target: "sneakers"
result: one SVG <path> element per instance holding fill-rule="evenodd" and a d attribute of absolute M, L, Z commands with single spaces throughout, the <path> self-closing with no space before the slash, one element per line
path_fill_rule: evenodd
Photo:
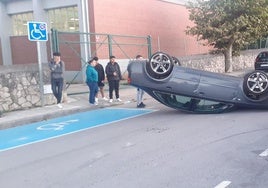
<path fill-rule="evenodd" d="M 58 108 L 62 109 L 64 107 L 59 103 L 57 104 Z"/>
<path fill-rule="evenodd" d="M 146 106 L 142 101 L 138 106 L 137 104 L 137 108 L 144 108 Z"/>
<path fill-rule="evenodd" d="M 117 98 L 116 101 L 121 102 L 123 101 L 119 98 Z M 113 99 L 110 99 L 109 102 L 112 103 L 113 101 Z"/>
<path fill-rule="evenodd" d="M 101 98 L 105 101 L 107 101 L 109 100 L 105 97 Z"/>
<path fill-rule="evenodd" d="M 92 106 L 97 106 L 99 104 L 96 102 L 94 103 L 88 103 Z"/>
<path fill-rule="evenodd" d="M 119 98 L 115 99 L 119 102 L 121 102 L 123 101 Z"/>
<path fill-rule="evenodd" d="M 95 97 L 95 101 L 94 105 L 98 105 L 98 99 L 99 98 Z"/>

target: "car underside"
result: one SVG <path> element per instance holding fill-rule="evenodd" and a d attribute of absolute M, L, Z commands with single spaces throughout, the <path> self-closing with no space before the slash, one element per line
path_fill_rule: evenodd
<path fill-rule="evenodd" d="M 244 77 L 238 77 L 189 68 L 182 66 L 177 58 L 171 57 L 167 54 L 162 52 L 157 52 L 148 60 L 134 60 L 130 62 L 128 68 L 130 80 L 130 84 L 134 86 L 142 89 L 158 101 L 169 107 L 186 111 L 201 113 L 216 113 L 228 111 L 239 107 L 248 108 L 263 108 L 268 109 L 268 96 L 267 92 L 268 84 L 268 78 L 266 73 L 262 71 L 254 71 L 245 75 Z"/>

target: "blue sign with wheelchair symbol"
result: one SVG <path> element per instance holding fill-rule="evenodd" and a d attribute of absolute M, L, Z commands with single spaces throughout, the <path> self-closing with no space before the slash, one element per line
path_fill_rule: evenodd
<path fill-rule="evenodd" d="M 47 24 L 44 22 L 29 22 L 27 23 L 28 27 L 28 39 L 31 41 L 46 41 L 48 40 L 47 29 Z"/>

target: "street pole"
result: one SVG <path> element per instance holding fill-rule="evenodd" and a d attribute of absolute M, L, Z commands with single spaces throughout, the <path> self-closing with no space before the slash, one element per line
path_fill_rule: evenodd
<path fill-rule="evenodd" d="M 37 41 L 37 49 L 38 57 L 39 73 L 40 84 L 40 88 L 41 104 L 43 108 L 44 105 L 44 91 L 43 76 L 42 66 L 41 57 L 40 42 L 41 41 Z"/>

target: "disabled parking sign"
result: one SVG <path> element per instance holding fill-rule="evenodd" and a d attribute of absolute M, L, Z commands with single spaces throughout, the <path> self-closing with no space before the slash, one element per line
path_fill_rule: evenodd
<path fill-rule="evenodd" d="M 48 40 L 47 25 L 45 22 L 27 22 L 28 34 L 28 39 L 31 41 L 36 41 L 37 47 L 38 58 L 40 82 L 40 88 L 43 88 L 43 82 L 42 65 L 41 52 L 40 41 L 46 41 Z M 43 107 L 44 105 L 44 93 L 43 89 L 40 89 L 41 103 Z"/>
<path fill-rule="evenodd" d="M 46 41 L 48 40 L 47 27 L 47 23 L 43 22 L 27 22 L 28 30 L 28 39 L 31 41 Z"/>

